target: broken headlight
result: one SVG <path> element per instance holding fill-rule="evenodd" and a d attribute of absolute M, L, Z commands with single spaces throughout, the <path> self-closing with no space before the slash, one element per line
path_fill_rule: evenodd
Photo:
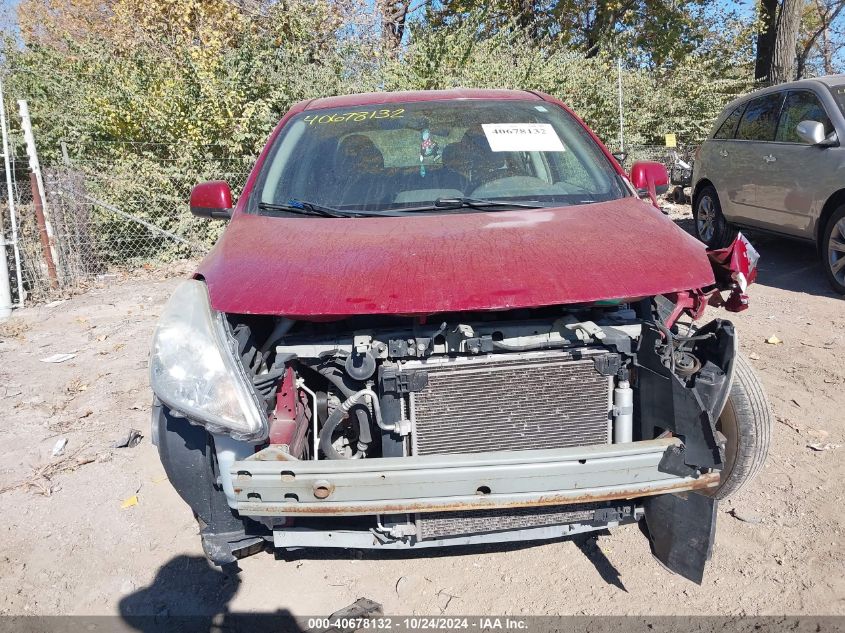
<path fill-rule="evenodd" d="M 261 411 L 256 395 L 242 367 L 228 344 L 223 315 L 211 308 L 205 284 L 197 280 L 190 280 L 182 283 L 176 290 L 163 311 L 153 338 L 150 362 L 150 383 L 155 394 L 165 405 L 213 431 L 225 433 L 242 440 L 261 440 L 267 436 L 267 421 Z"/>

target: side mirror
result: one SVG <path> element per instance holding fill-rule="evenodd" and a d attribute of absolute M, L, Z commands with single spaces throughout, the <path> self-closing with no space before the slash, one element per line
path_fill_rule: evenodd
<path fill-rule="evenodd" d="M 823 123 L 811 120 L 804 120 L 799 123 L 796 128 L 797 134 L 802 141 L 809 145 L 819 145 L 824 143 L 826 139 Z"/>
<path fill-rule="evenodd" d="M 650 198 L 653 204 L 657 207 L 657 202 L 656 195 L 667 193 L 669 186 L 669 176 L 666 168 L 662 163 L 647 161 L 640 161 L 633 164 L 630 174 L 630 179 L 641 198 Z"/>
<path fill-rule="evenodd" d="M 192 214 L 198 217 L 213 219 L 230 219 L 232 214 L 232 194 L 229 185 L 224 181 L 211 181 L 196 185 L 191 191 L 190 200 L 190 209 Z"/>

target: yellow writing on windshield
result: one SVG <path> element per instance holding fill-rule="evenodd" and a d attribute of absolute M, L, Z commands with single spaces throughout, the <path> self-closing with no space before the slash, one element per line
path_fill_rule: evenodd
<path fill-rule="evenodd" d="M 335 123 L 354 122 L 361 122 L 373 119 L 395 119 L 404 117 L 405 108 L 397 109 L 384 109 L 368 111 L 359 111 L 319 115 L 311 115 L 307 116 L 302 119 L 310 125 L 319 124 Z"/>

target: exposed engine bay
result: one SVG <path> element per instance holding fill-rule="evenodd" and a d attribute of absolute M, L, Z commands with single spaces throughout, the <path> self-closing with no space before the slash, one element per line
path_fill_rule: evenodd
<path fill-rule="evenodd" d="M 269 417 L 269 439 L 236 465 L 236 481 L 226 487 L 231 506 L 261 522 L 275 533 L 278 546 L 320 545 L 324 530 L 354 527 L 337 545 L 356 546 L 355 534 L 384 546 L 448 544 L 458 538 L 509 540 L 568 534 L 643 518 L 645 506 L 622 495 L 606 495 L 561 505 L 537 502 L 463 510 L 437 511 L 438 505 L 417 505 L 414 512 L 384 512 L 385 504 L 322 510 L 308 500 L 332 503 L 347 479 L 352 490 L 367 489 L 351 471 L 335 480 L 316 478 L 307 490 L 290 487 L 287 492 L 263 489 L 257 464 L 264 463 L 276 474 L 278 462 L 290 462 L 289 481 L 305 481 L 293 464 L 303 462 L 381 463 L 381 458 L 464 459 L 523 451 L 580 450 L 603 446 L 635 447 L 655 438 L 676 443 L 659 447 L 657 471 L 705 485 L 724 464 L 724 443 L 714 424 L 727 396 L 736 344 L 731 324 L 717 320 L 695 332 L 687 326 L 667 328 L 664 321 L 674 309 L 670 301 L 660 298 L 656 301 L 586 308 L 556 307 L 514 312 L 443 315 L 436 319 L 402 318 L 358 318 L 320 323 L 228 315 L 232 339 Z M 500 481 L 488 473 L 483 484 L 469 490 L 482 502 L 501 490 Z M 420 496 L 439 494 L 445 484 L 433 486 Z M 395 496 L 401 499 L 409 494 L 401 483 Z M 712 502 L 701 511 L 711 513 Z"/>
<path fill-rule="evenodd" d="M 627 382 L 633 342 L 641 332 L 633 310 L 626 308 L 582 314 L 570 313 L 523 320 L 511 318 L 472 320 L 467 315 L 425 324 L 413 319 L 389 319 L 380 329 L 357 330 L 355 320 L 329 324 L 278 322 L 269 338 L 276 339 L 258 365 L 254 347 L 243 347 L 257 371 L 254 381 L 269 407 L 271 444 L 287 445 L 291 456 L 300 459 L 357 459 L 439 453 L 476 452 L 581 445 L 611 442 L 613 421 L 621 441 L 631 441 L 631 389 Z M 247 326 L 237 323 L 233 331 L 242 335 Z M 613 387 L 619 413 L 613 416 Z"/>
<path fill-rule="evenodd" d="M 653 383 L 672 377 L 682 391 L 696 386 L 701 406 L 716 414 L 730 369 L 732 336 L 720 346 L 722 323 L 685 336 L 672 333 L 661 321 L 659 311 L 672 308 L 666 299 L 661 303 L 583 308 L 548 308 L 516 312 L 440 315 L 436 319 L 402 318 L 357 318 L 323 323 L 229 315 L 232 339 L 270 418 L 269 444 L 282 448 L 293 459 L 356 459 L 579 446 L 650 439 L 668 430 L 686 436 L 692 429 L 649 423 Z M 633 400 L 639 377 L 648 392 L 636 412 Z M 700 466 L 719 467 L 720 459 L 712 445 Z"/>

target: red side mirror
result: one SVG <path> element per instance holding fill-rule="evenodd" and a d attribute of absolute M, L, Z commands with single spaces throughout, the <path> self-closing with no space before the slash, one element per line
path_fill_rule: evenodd
<path fill-rule="evenodd" d="M 231 219 L 233 205 L 231 189 L 226 181 L 211 181 L 196 185 L 191 191 L 190 200 L 190 210 L 193 215 L 200 217 L 215 219 Z"/>
<path fill-rule="evenodd" d="M 645 161 L 641 161 L 633 164 L 630 175 L 630 179 L 641 198 L 650 197 L 653 204 L 657 205 L 656 195 L 666 193 L 669 185 L 669 175 L 667 170 L 663 164 L 657 162 Z"/>

